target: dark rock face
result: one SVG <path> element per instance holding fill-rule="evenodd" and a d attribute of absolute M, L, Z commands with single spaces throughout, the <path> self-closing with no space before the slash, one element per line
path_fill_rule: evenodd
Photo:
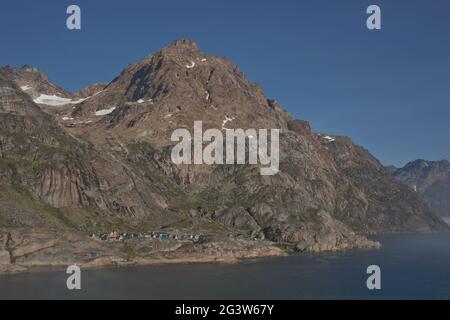
<path fill-rule="evenodd" d="M 311 130 L 310 124 L 306 121 L 300 120 L 292 120 L 288 122 L 288 129 L 295 132 L 300 135 L 310 135 L 312 131 Z"/>
<path fill-rule="evenodd" d="M 433 211 L 442 216 L 449 217 L 450 215 L 450 164 L 447 160 L 437 161 L 416 160 L 407 164 L 405 167 L 398 169 L 393 173 L 396 178 L 422 197 Z"/>
<path fill-rule="evenodd" d="M 243 208 L 239 207 L 235 207 L 231 208 L 226 208 L 215 211 L 212 216 L 213 220 L 227 227 L 245 231 L 252 236 L 256 236 L 261 230 L 257 223 L 247 210 Z"/>
<path fill-rule="evenodd" d="M 33 93 L 19 88 L 25 71 L 0 70 L 0 136 L 0 203 L 13 209 L 0 211 L 0 228 L 5 235 L 19 226 L 30 231 L 30 237 L 50 234 L 49 229 L 82 233 L 109 228 L 135 229 L 182 228 L 216 236 L 233 233 L 296 245 L 299 250 L 321 251 L 377 246 L 361 235 L 382 232 L 445 230 L 445 224 L 432 214 L 416 193 L 395 180 L 390 174 L 367 150 L 355 145 L 346 137 L 333 137 L 314 133 L 307 121 L 295 120 L 274 101 L 267 98 L 259 85 L 249 82 L 234 64 L 226 59 L 204 55 L 191 40 L 179 40 L 168 47 L 129 66 L 108 85 L 94 85 L 77 95 L 90 98 L 73 105 L 45 109 L 33 103 Z M 170 159 L 171 133 L 180 127 L 191 130 L 196 120 L 202 120 L 204 129 L 263 128 L 280 130 L 280 172 L 273 176 L 261 176 L 257 165 L 174 165 Z M 49 88 L 58 88 L 43 78 L 38 78 Z M 0 251 L 1 259 L 7 260 L 6 252 Z"/>

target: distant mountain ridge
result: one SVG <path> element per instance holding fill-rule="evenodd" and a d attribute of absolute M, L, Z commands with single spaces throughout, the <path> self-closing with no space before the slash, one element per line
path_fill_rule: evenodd
<path fill-rule="evenodd" d="M 396 169 L 393 174 L 400 181 L 406 184 L 420 195 L 435 212 L 441 216 L 450 217 L 450 164 L 448 160 L 434 161 L 430 161 L 419 159 L 409 163 L 402 168 Z"/>

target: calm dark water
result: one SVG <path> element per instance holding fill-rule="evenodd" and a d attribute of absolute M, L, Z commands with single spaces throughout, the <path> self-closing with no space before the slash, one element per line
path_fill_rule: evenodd
<path fill-rule="evenodd" d="M 405 235 L 385 236 L 377 238 L 384 246 L 379 250 L 361 250 L 335 254 L 299 255 L 261 260 L 232 265 L 204 264 L 158 266 L 134 268 L 92 270 L 82 271 L 82 291 L 67 291 L 65 270 L 58 270 L 36 273 L 0 276 L 0 299 L 195 299 L 450 299 L 450 234 L 434 234 L 430 235 Z M 366 287 L 366 267 L 373 264 L 380 265 L 382 289 L 378 291 L 369 291 Z"/>

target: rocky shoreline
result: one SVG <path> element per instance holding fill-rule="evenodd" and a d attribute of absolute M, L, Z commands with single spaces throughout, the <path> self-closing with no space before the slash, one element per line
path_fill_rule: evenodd
<path fill-rule="evenodd" d="M 341 251 L 355 249 L 374 249 L 380 247 L 380 243 L 358 236 L 353 236 L 352 243 L 345 241 L 332 243 L 328 242 L 316 243 L 306 247 L 301 245 L 279 244 L 268 241 L 230 238 L 219 238 L 206 243 L 198 244 L 168 240 L 164 241 L 151 239 L 137 242 L 113 243 L 107 243 L 79 235 L 67 234 L 51 239 L 52 234 L 31 234 L 36 240 L 29 242 L 23 238 L 18 239 L 19 233 L 15 232 L 2 235 L 3 246 L 0 250 L 0 274 L 10 274 L 35 271 L 55 267 L 61 268 L 76 264 L 83 268 L 119 267 L 195 263 L 238 263 L 244 260 L 288 255 L 297 252 L 310 252 Z M 15 241 L 15 246 L 10 242 Z"/>

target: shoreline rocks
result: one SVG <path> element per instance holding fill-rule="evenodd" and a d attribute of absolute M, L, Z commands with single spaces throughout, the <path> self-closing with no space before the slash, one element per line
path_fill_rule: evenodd
<path fill-rule="evenodd" d="M 175 246 L 173 250 L 158 251 L 148 256 L 138 254 L 131 258 L 113 246 L 101 256 L 93 258 L 85 255 L 80 255 L 80 251 L 59 242 L 60 248 L 53 247 L 49 248 L 36 247 L 37 252 L 26 250 L 29 255 L 27 259 L 18 258 L 15 262 L 11 264 L 9 252 L 0 248 L 0 275 L 44 270 L 57 267 L 66 267 L 72 264 L 76 264 L 84 268 L 126 267 L 131 266 L 142 266 L 172 264 L 209 263 L 238 263 L 247 260 L 281 256 L 286 256 L 298 251 L 313 253 L 331 252 L 358 249 L 373 249 L 381 247 L 379 243 L 358 236 L 352 246 L 350 242 L 334 243 L 318 243 L 305 245 L 301 244 L 294 245 L 295 250 L 289 250 L 280 245 L 265 241 L 254 241 L 242 239 L 229 239 L 198 245 L 194 245 L 185 250 L 180 249 L 180 246 Z M 92 244 L 82 243 L 86 251 L 92 248 Z"/>

